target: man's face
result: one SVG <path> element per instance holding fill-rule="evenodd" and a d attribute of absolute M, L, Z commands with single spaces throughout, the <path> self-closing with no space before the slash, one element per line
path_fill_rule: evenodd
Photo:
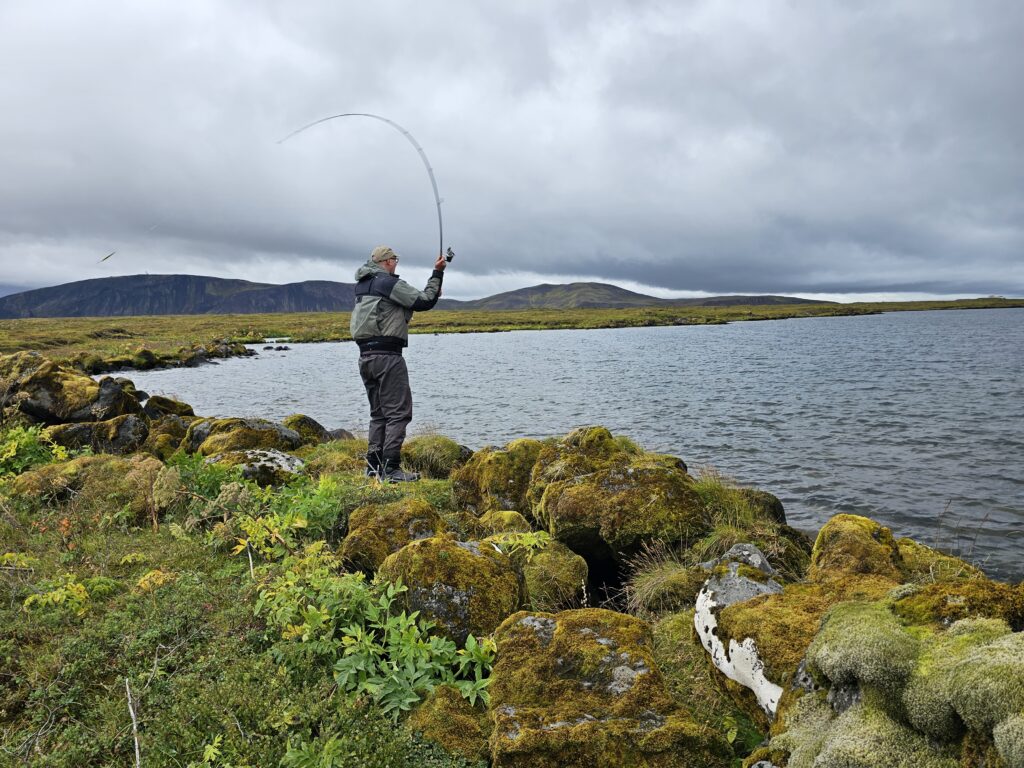
<path fill-rule="evenodd" d="M 395 273 L 399 258 L 396 256 L 381 262 L 381 266 L 390 274 L 392 275 Z"/>

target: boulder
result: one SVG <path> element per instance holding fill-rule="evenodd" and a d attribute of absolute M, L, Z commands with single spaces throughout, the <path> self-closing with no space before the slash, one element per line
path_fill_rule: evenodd
<path fill-rule="evenodd" d="M 847 514 L 833 516 L 819 532 L 811 555 L 810 578 L 817 580 L 828 578 L 846 578 L 860 574 L 870 574 L 896 580 L 901 578 L 902 559 L 898 545 L 889 529 L 868 518 Z"/>
<path fill-rule="evenodd" d="M 254 482 L 263 487 L 285 485 L 303 471 L 304 464 L 301 459 L 273 448 L 264 450 L 258 449 L 238 450 L 212 456 L 207 459 L 208 462 L 233 467 L 241 467 L 242 478 Z"/>
<path fill-rule="evenodd" d="M 504 532 L 529 532 L 533 530 L 531 524 L 520 513 L 513 510 L 492 510 L 483 514 L 479 519 L 480 524 L 485 528 L 495 533 Z"/>
<path fill-rule="evenodd" d="M 426 619 L 436 624 L 436 631 L 448 637 L 461 646 L 469 634 L 480 636 L 488 634 L 521 605 L 522 593 L 519 577 L 507 556 L 480 542 L 459 542 L 442 535 L 412 542 L 386 558 L 378 570 L 379 577 L 392 582 L 401 580 L 408 590 L 401 596 L 408 611 L 418 611 Z"/>
<path fill-rule="evenodd" d="M 422 499 L 404 498 L 390 504 L 361 506 L 352 512 L 348 521 L 349 532 L 342 544 L 339 553 L 342 558 L 353 567 L 369 574 L 375 572 L 387 556 L 399 550 L 410 542 L 438 535 L 446 530 L 446 525 L 434 508 Z"/>
<path fill-rule="evenodd" d="M 195 417 L 194 409 L 189 404 L 166 397 L 158 395 L 153 395 L 146 400 L 143 409 L 147 416 L 153 420 L 157 420 L 165 416 L 171 415 L 181 417 Z"/>
<path fill-rule="evenodd" d="M 405 466 L 427 478 L 442 479 L 449 478 L 453 470 L 463 466 L 472 455 L 471 450 L 446 437 L 439 435 L 421 435 L 407 440 L 402 447 L 402 459 Z"/>
<path fill-rule="evenodd" d="M 490 712 L 494 727 L 491 739 L 492 765 L 496 768 L 573 768 L 597 766 L 723 767 L 731 764 L 732 751 L 725 739 L 697 723 L 674 703 L 653 658 L 650 626 L 634 617 L 601 609 L 579 609 L 556 614 L 519 612 L 508 618 L 496 631 L 497 654 L 492 673 Z"/>
<path fill-rule="evenodd" d="M 46 424 L 58 424 L 73 422 L 105 421 L 121 415 L 140 413 L 142 409 L 138 401 L 114 379 L 105 377 L 97 381 L 74 369 L 61 366 L 34 353 L 19 353 L 15 355 L 4 356 L 0 362 L 0 386 L 3 402 L 13 404 L 21 411 Z"/>
<path fill-rule="evenodd" d="M 190 426 L 181 447 L 189 453 L 200 453 L 207 456 L 251 449 L 265 450 L 290 451 L 299 448 L 302 444 L 302 438 L 298 433 L 279 424 L 262 419 L 250 418 L 227 418 L 223 419 L 204 419 L 193 422 Z"/>
<path fill-rule="evenodd" d="M 452 472 L 451 477 L 453 493 L 457 504 L 467 509 L 478 516 L 490 510 L 516 510 L 528 518 L 533 515 L 526 494 L 534 464 L 542 446 L 540 441 L 524 438 L 509 443 L 502 449 L 486 447 L 474 453 L 464 466 Z"/>
<path fill-rule="evenodd" d="M 148 436 L 142 447 L 143 450 L 165 461 L 177 451 L 187 432 L 190 423 L 196 419 L 188 417 L 168 414 L 150 422 Z"/>
<path fill-rule="evenodd" d="M 299 434 L 304 445 L 316 445 L 327 442 L 332 439 L 329 431 L 318 422 L 310 417 L 303 414 L 294 414 L 285 418 L 282 422 L 282 426 Z"/>
<path fill-rule="evenodd" d="M 522 569 L 529 604 L 534 611 L 555 611 L 580 605 L 583 600 L 588 579 L 588 567 L 585 559 L 557 541 L 551 541 L 544 549 L 536 553 L 522 565 Z"/>
<path fill-rule="evenodd" d="M 88 448 L 97 453 L 128 454 L 140 450 L 149 435 L 149 421 L 144 415 L 128 414 L 105 421 L 72 423 L 56 425 L 45 429 L 45 435 L 55 444 L 74 449 Z"/>

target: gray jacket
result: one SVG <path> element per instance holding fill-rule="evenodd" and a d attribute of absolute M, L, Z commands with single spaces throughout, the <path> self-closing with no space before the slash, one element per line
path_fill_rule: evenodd
<path fill-rule="evenodd" d="M 362 349 L 390 349 L 397 351 L 408 345 L 408 325 L 415 311 L 424 311 L 433 308 L 439 298 L 443 276 L 443 271 L 434 270 L 423 291 L 419 291 L 396 275 L 391 275 L 376 263 L 369 261 L 356 271 L 355 303 L 350 322 L 351 335 Z"/>

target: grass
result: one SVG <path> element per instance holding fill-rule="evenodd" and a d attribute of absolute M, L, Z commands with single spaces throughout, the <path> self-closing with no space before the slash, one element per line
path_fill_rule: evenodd
<path fill-rule="evenodd" d="M 260 344 L 265 338 L 286 337 L 295 342 L 349 341 L 349 313 L 284 313 L 280 314 L 193 315 L 81 318 L 43 318 L 0 320 L 0 354 L 33 349 L 58 360 L 120 360 L 126 366 L 144 348 L 160 358 L 175 358 L 180 349 L 222 340 Z M 948 301 L 712 307 L 670 307 L 614 309 L 463 311 L 435 311 L 417 314 L 410 329 L 412 333 L 456 333 L 562 329 L 583 329 L 728 323 L 733 321 L 859 315 L 898 311 L 1024 307 L 1024 299 L 992 298 Z"/>

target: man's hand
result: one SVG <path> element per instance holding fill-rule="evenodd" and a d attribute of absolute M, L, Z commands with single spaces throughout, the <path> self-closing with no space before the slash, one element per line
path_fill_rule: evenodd
<path fill-rule="evenodd" d="M 435 262 L 434 267 L 435 270 L 444 271 L 448 263 L 445 258 L 443 252 Z"/>

